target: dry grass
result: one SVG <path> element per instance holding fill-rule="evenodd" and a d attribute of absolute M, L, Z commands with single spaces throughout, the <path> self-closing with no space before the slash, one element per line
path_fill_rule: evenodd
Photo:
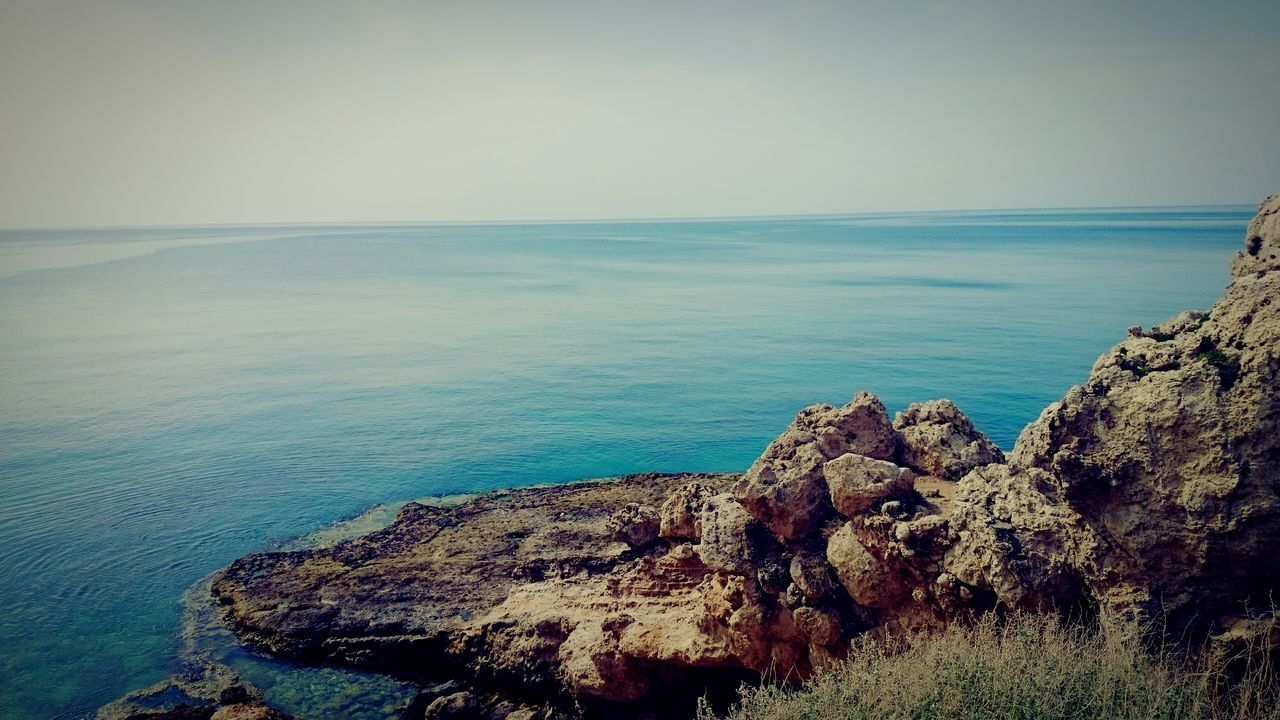
<path fill-rule="evenodd" d="M 1218 667 L 1171 652 L 1147 652 L 1136 641 L 1109 640 L 1100 633 L 1066 626 L 1047 617 L 1019 616 L 1001 622 L 990 618 L 934 636 L 919 636 L 893 645 L 869 641 L 856 644 L 847 662 L 798 690 L 769 685 L 745 691 L 741 705 L 731 713 L 732 720 L 960 720 L 1143 719 L 1280 720 L 1280 683 L 1264 649 L 1250 654 L 1251 662 L 1236 661 L 1231 667 L 1235 680 L 1228 680 L 1224 663 Z M 709 720 L 705 710 L 699 720 Z"/>

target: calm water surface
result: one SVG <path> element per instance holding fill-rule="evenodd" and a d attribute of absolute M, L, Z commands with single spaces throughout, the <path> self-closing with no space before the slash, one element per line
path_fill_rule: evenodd
<path fill-rule="evenodd" d="M 179 597 L 191 584 L 242 554 L 322 528 L 384 501 L 641 471 L 742 470 L 803 404 L 845 402 L 857 388 L 873 390 L 895 411 L 916 400 L 950 396 L 1003 448 L 1132 324 L 1151 325 L 1186 307 L 1206 307 L 1220 292 L 1252 208 L 1218 207 L 1153 210 L 927 214 L 688 222 L 430 226 L 281 227 L 0 232 L 0 718 L 49 717 L 80 712 L 164 676 L 178 651 Z"/>

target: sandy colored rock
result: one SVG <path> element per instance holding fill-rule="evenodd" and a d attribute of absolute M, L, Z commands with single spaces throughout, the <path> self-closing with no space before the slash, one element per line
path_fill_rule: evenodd
<path fill-rule="evenodd" d="M 1083 569 L 1096 554 L 1102 541 L 1088 528 L 1079 515 L 1062 500 L 1053 476 L 1034 468 L 1016 469 L 1006 465 L 994 465 L 974 470 L 960 481 L 949 521 L 955 529 L 955 538 L 946 551 L 942 566 L 949 575 L 972 589 L 991 593 L 992 598 L 1012 608 L 1047 611 L 1073 598 L 1083 599 Z"/>
<path fill-rule="evenodd" d="M 482 650 L 477 657 L 503 671 L 535 667 L 528 657 L 549 659 L 548 676 L 558 678 L 577 701 L 635 702 L 654 694 L 674 701 L 678 694 L 668 671 L 676 667 L 698 674 L 708 683 L 741 681 L 743 667 L 760 671 L 774 663 L 796 666 L 798 658 L 776 651 L 767 638 L 794 636 L 794 631 L 780 614 L 762 605 L 766 601 L 745 577 L 715 572 L 698 562 L 678 562 L 669 556 L 643 559 L 620 576 L 547 581 L 524 586 L 475 624 L 473 646 Z M 538 635 L 541 639 L 530 645 L 530 636 Z M 687 697 L 690 709 L 697 695 Z"/>
<path fill-rule="evenodd" d="M 626 544 L 633 549 L 644 547 L 658 540 L 660 524 L 658 511 L 652 507 L 630 502 L 611 516 L 606 526 L 606 530 L 611 537 Z"/>
<path fill-rule="evenodd" d="M 1250 227 L 1247 243 L 1260 247 L 1257 254 L 1241 253 L 1233 266 L 1233 278 L 1223 297 L 1203 316 L 1184 314 L 1142 336 L 1127 339 L 1099 359 L 1085 383 L 1075 387 L 1024 430 L 1010 459 L 1014 466 L 1039 468 L 1054 477 L 1064 501 L 1080 514 L 1083 524 L 1111 543 L 1081 571 L 1096 576 L 1091 589 L 1108 615 L 1149 619 L 1168 612 L 1175 623 L 1213 624 L 1208 618 L 1236 613 L 1243 604 L 1265 605 L 1280 575 L 1275 546 L 1280 540 L 1280 359 L 1280 276 L 1269 257 L 1280 242 L 1276 213 L 1280 198 L 1273 195 Z"/>
<path fill-rule="evenodd" d="M 660 536 L 666 538 L 699 541 L 701 537 L 701 517 L 706 500 L 718 493 L 710 486 L 700 483 L 689 483 L 670 493 L 660 508 Z"/>
<path fill-rule="evenodd" d="M 802 607 L 793 611 L 793 621 L 800 635 L 805 638 L 811 643 L 820 647 L 828 647 L 835 644 L 841 639 L 843 632 L 839 616 L 831 610 L 813 607 Z"/>
<path fill-rule="evenodd" d="M 852 453 L 848 453 L 826 463 L 823 470 L 834 508 L 846 517 L 856 517 L 884 501 L 910 492 L 913 488 L 914 474 L 909 470 L 890 462 Z"/>
<path fill-rule="evenodd" d="M 612 481 L 526 489 L 490 494 L 456 507 L 442 508 L 413 503 L 404 507 L 392 527 L 330 548 L 284 553 L 260 553 L 241 558 L 217 576 L 211 586 L 214 598 L 222 605 L 229 625 L 243 640 L 290 659 L 347 664 L 426 681 L 450 680 L 452 664 L 466 661 L 467 653 L 455 654 L 454 642 L 471 627 L 473 620 L 503 603 L 515 588 L 552 579 L 598 575 L 630 563 L 627 547 L 607 533 L 608 519 L 628 502 L 657 507 L 669 491 L 694 481 L 726 489 L 737 477 L 732 475 L 638 475 Z"/>
<path fill-rule="evenodd" d="M 900 438 L 898 462 L 921 473 L 956 481 L 970 470 L 987 464 L 1004 462 L 1004 455 L 985 435 L 978 431 L 968 417 L 950 400 L 943 399 L 911 404 L 907 409 L 896 414 L 893 425 Z"/>
<path fill-rule="evenodd" d="M 1280 193 L 1269 197 L 1262 203 L 1257 214 L 1247 228 L 1244 250 L 1236 254 L 1231 265 L 1232 278 L 1238 280 L 1252 274 L 1273 272 L 1280 269 Z"/>
<path fill-rule="evenodd" d="M 878 459 L 891 460 L 898 441 L 883 405 L 874 395 L 860 391 L 848 405 L 838 408 L 823 404 L 803 409 L 783 434 L 773 441 L 734 488 L 734 496 L 780 540 L 787 542 L 799 540 L 811 534 L 831 515 L 831 505 L 823 470 L 826 462 L 847 453 L 855 453 Z"/>
<path fill-rule="evenodd" d="M 884 609 L 893 607 L 901 602 L 910 590 L 903 586 L 890 564 L 870 551 L 859 537 L 855 524 L 851 521 L 843 525 L 828 541 L 826 557 L 840 583 L 854 601 L 863 607 Z"/>
<path fill-rule="evenodd" d="M 696 550 L 702 561 L 708 568 L 725 572 L 754 575 L 756 571 L 756 561 L 761 556 L 760 545 L 765 541 L 764 534 L 756 521 L 732 495 L 725 493 L 710 497 L 704 504 L 700 523 L 702 539 Z"/>

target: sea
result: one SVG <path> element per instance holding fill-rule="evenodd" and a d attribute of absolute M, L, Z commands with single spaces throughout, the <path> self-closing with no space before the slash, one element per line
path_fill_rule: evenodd
<path fill-rule="evenodd" d="M 164 678 L 188 651 L 207 576 L 244 553 L 281 547 L 404 500 L 651 471 L 742 471 L 804 405 L 846 402 L 858 389 L 877 393 L 892 413 L 915 401 L 950 397 L 1005 451 L 1042 408 L 1086 377 L 1095 359 L 1134 325 L 1153 325 L 1186 308 L 1206 308 L 1219 295 L 1253 207 L 1215 206 L 566 223 L 247 226 L 0 231 L 0 718 L 78 718 L 119 695 Z M 295 669 L 238 648 L 225 636 L 215 653 L 263 686 L 269 700 L 314 719 L 385 717 L 406 687 L 333 669 Z"/>

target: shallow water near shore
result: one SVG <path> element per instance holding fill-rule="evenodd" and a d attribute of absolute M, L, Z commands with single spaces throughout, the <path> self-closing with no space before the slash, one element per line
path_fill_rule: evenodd
<path fill-rule="evenodd" d="M 182 614 L 179 659 L 197 664 L 211 662 L 231 668 L 260 689 L 271 706 L 304 718 L 319 720 L 380 720 L 394 716 L 419 691 L 415 685 L 376 674 L 334 667 L 304 667 L 281 661 L 242 645 L 221 621 L 216 603 L 210 595 L 210 577 L 205 577 L 186 590 L 179 600 Z M 286 550 L 329 547 L 342 541 L 372 532 L 390 525 L 407 500 L 377 504 L 356 516 L 302 536 L 283 545 Z M 455 505 L 475 496 L 456 495 L 452 496 L 419 498 L 418 502 L 443 506 Z"/>
<path fill-rule="evenodd" d="M 647 471 L 743 470 L 804 404 L 845 402 L 857 388 L 877 392 L 893 412 L 916 400 L 950 396 L 1006 451 L 1024 425 L 1087 373 L 1095 358 L 1135 324 L 1152 325 L 1187 307 L 1205 308 L 1219 295 L 1252 207 L 916 214 L 680 222 L 490 225 L 246 227 L 0 232 L 0 718 L 74 716 L 163 677 L 183 651 L 181 595 L 201 578 L 244 553 L 287 544 L 382 502 Z M 307 676 L 267 663 L 283 679 L 257 678 L 269 693 L 307 695 Z M 390 700 L 366 700 L 372 714 Z"/>

